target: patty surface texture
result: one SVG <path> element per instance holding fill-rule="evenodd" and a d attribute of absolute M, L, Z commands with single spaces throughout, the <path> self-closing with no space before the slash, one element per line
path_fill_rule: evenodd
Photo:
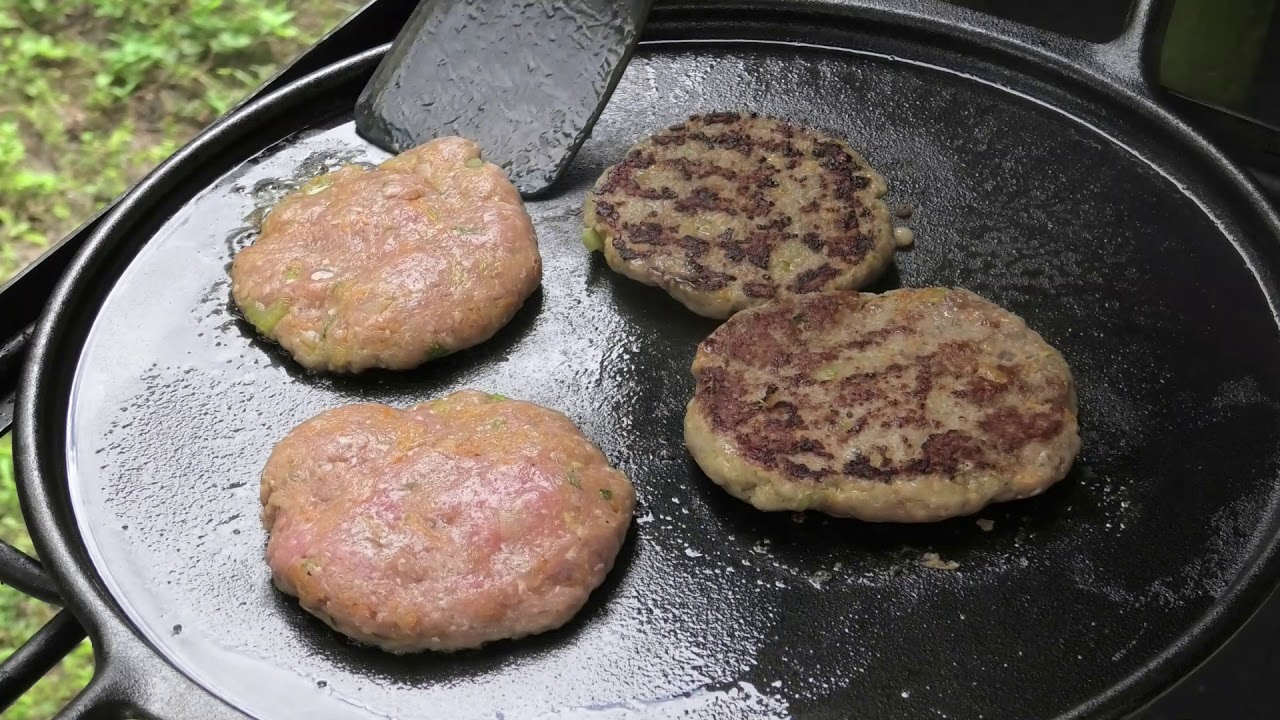
<path fill-rule="evenodd" d="M 1065 476 L 1079 449 L 1076 396 L 1070 371 L 1063 357 L 1015 315 L 965 289 L 899 289 L 881 295 L 836 291 L 790 298 L 741 312 L 726 322 L 699 346 L 692 368 L 697 384 L 685 418 L 686 443 L 696 461 L 713 481 L 762 510 L 812 510 L 871 521 L 924 522 L 973 513 L 990 503 L 1034 496 Z"/>
<path fill-rule="evenodd" d="M 633 486 L 563 414 L 533 404 L 467 390 L 402 411 L 377 404 L 350 405 L 325 412 L 295 427 L 274 449 L 261 476 L 262 517 L 269 534 L 266 556 L 277 588 L 300 599 L 301 606 L 350 638 L 396 653 L 456 650 L 547 631 L 563 625 L 581 608 L 612 567 L 629 525 L 635 498 Z"/>
<path fill-rule="evenodd" d="M 482 161 L 477 144 L 460 138 L 441 138 L 393 157 L 372 169 L 350 166 L 319 176 L 286 197 L 265 217 L 258 240 L 237 254 L 231 270 L 233 301 L 261 334 L 279 343 L 308 369 L 354 373 L 372 367 L 405 369 L 487 340 L 511 319 L 541 282 L 541 262 L 534 229 L 516 189 L 497 166 Z"/>
<path fill-rule="evenodd" d="M 611 269 L 636 280 L 661 287 L 697 314 L 719 319 L 779 296 L 866 287 L 889 266 L 896 248 L 890 211 L 880 199 L 886 192 L 885 180 L 843 140 L 772 118 L 728 112 L 698 115 L 647 138 L 629 150 L 621 163 L 607 169 L 588 196 L 584 208 L 587 247 L 600 246 Z"/>

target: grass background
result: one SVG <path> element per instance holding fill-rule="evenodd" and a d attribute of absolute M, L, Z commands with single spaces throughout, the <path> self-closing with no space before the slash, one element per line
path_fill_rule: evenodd
<path fill-rule="evenodd" d="M 140 177 L 362 3 L 356 0 L 0 0 L 0 284 Z M 2 716 L 7 720 L 44 720 L 51 717 L 92 677 L 92 653 L 87 641 Z M 0 661 L 6 658 L 54 613 L 54 609 L 0 585 Z M 13 478 L 10 440 L 0 437 L 0 538 L 31 554 L 33 550 L 22 521 Z"/>

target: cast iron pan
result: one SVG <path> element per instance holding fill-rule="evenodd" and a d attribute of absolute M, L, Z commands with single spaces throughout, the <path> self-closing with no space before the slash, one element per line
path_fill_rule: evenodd
<path fill-rule="evenodd" d="M 930 2 L 857 1 L 772 4 L 725 2 L 656 7 L 644 43 L 570 171 L 552 195 L 529 204 L 546 262 L 544 287 L 492 342 L 413 372 L 340 378 L 308 375 L 230 312 L 226 271 L 234 251 L 254 237 L 253 220 L 294 184 L 337 163 L 382 158 L 352 132 L 349 109 L 379 59 L 376 51 L 345 61 L 252 105 L 178 154 L 126 200 L 81 253 L 39 327 L 19 412 L 19 478 L 38 548 L 99 647 L 99 676 L 65 716 L 113 716 L 127 710 L 169 719 L 237 717 L 388 718 L 694 717 L 1047 718 L 1116 717 L 1134 711 L 1202 660 L 1260 604 L 1276 577 L 1280 338 L 1274 309 L 1280 221 L 1240 172 L 1159 106 L 1146 80 L 1144 54 L 1153 5 L 1143 2 L 1132 30 L 1110 46 L 1066 40 Z M 917 245 L 880 286 L 965 285 L 1020 313 L 1067 356 L 1079 381 L 1084 448 L 1069 478 L 1037 499 L 989 508 L 990 533 L 968 518 L 930 526 L 889 526 L 756 511 L 720 492 L 687 457 L 680 431 L 694 346 L 714 327 L 655 290 L 617 276 L 579 245 L 579 209 L 588 184 L 635 139 L 695 112 L 729 107 L 772 113 L 847 136 L 892 182 L 891 204 L 913 204 Z M 270 587 L 258 510 L 258 473 L 273 443 L 304 418 L 341 403 L 375 400 L 405 406 L 464 386 L 504 393 L 565 410 L 635 482 L 642 504 L 616 569 L 577 619 L 558 632 L 454 655 L 390 656 L 346 642 Z M 960 563 L 951 573 L 920 566 L 926 551 Z"/>

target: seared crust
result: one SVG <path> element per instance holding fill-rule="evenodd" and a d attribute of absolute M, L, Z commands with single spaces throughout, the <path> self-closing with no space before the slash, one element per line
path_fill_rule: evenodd
<path fill-rule="evenodd" d="M 686 416 L 686 443 L 701 468 L 724 489 L 764 510 L 814 510 L 872 521 L 924 522 L 973 513 L 989 503 L 1036 495 L 1065 476 L 1079 448 L 1075 390 L 1065 359 L 1019 318 L 965 289 L 900 289 L 881 295 L 835 292 L 789 298 L 740 313 L 725 323 L 700 345 L 692 369 L 698 383 Z"/>
<path fill-rule="evenodd" d="M 890 263 L 895 249 L 891 218 L 881 198 L 886 190 L 885 181 L 844 141 L 772 118 L 727 112 L 696 116 L 656 134 L 633 147 L 622 162 L 607 169 L 585 201 L 584 219 L 589 231 L 600 235 L 606 260 L 615 271 L 645 283 L 662 287 L 694 312 L 720 319 L 775 297 L 837 289 L 859 289 L 874 281 Z"/>

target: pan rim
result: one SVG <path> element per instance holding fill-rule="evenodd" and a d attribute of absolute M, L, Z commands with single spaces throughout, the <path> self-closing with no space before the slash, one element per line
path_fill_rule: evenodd
<path fill-rule="evenodd" d="M 30 358 L 23 375 L 15 433 L 19 488 L 24 512 L 41 556 L 50 559 L 49 569 L 62 589 L 72 589 L 66 601 L 99 642 L 121 642 L 120 631 L 145 644 L 162 662 L 181 668 L 167 653 L 152 645 L 104 587 L 98 566 L 84 555 L 86 547 L 72 509 L 56 510 L 66 489 L 65 432 L 55 434 L 58 438 L 39 441 L 41 425 L 56 428 L 65 415 L 66 387 L 54 392 L 41 378 L 59 377 L 56 357 L 59 346 L 81 346 L 91 321 L 70 319 L 68 309 L 103 289 L 94 281 L 107 251 L 122 243 L 121 233 L 139 222 L 173 175 L 185 180 L 193 159 L 211 151 L 227 138 L 258 126 L 265 117 L 307 101 L 337 77 L 358 72 L 385 52 L 386 45 L 329 66 L 253 103 L 213 127 L 175 155 L 137 186 L 92 236 L 59 283 L 33 338 Z M 1141 708 L 1202 662 L 1255 612 L 1275 585 L 1280 564 L 1280 536 L 1258 544 L 1250 561 L 1201 619 L 1134 674 L 1060 718 L 1120 716 Z M 1154 102 L 1130 97 L 1128 110 L 1149 113 L 1233 182 L 1232 194 L 1240 194 L 1254 212 L 1280 237 L 1280 218 L 1249 177 L 1193 130 Z M 647 40 L 645 48 L 708 42 L 754 42 L 776 46 L 796 43 L 762 40 Z M 1253 262 L 1249 263 L 1275 315 L 1275 296 Z M 878 55 L 847 48 L 814 45 L 825 50 L 862 55 Z M 918 63 L 931 69 L 982 81 L 947 67 Z M 1079 118 L 1049 103 L 1041 103 L 1079 122 Z M 120 626 L 104 637 L 103 627 L 110 621 Z M 58 528 L 64 519 L 75 527 Z M 1248 262 L 1244 248 L 1236 248 Z M 184 671 L 196 684 L 205 685 Z"/>

